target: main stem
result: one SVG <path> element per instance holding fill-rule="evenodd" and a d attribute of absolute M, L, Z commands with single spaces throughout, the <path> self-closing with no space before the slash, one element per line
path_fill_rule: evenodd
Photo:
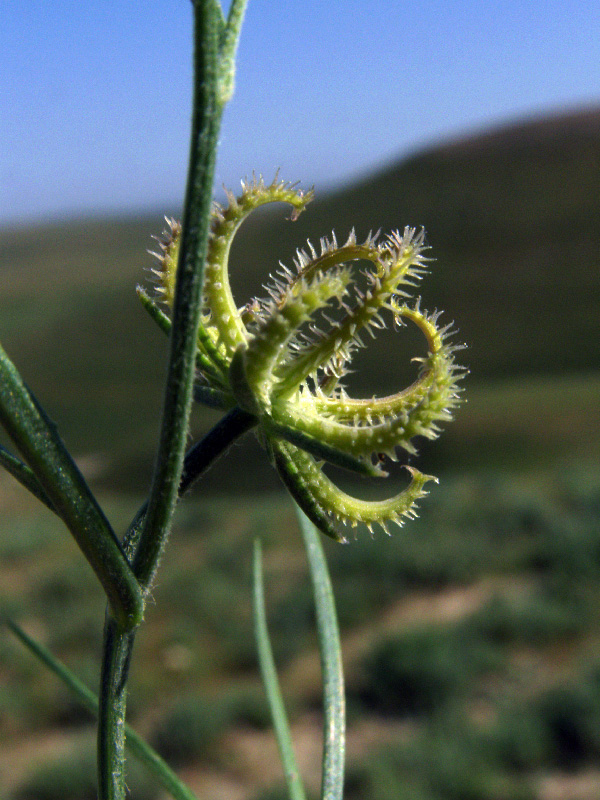
<path fill-rule="evenodd" d="M 220 8 L 211 0 L 199 0 L 194 5 L 194 95 L 190 163 L 183 218 L 182 237 L 173 310 L 169 361 L 164 400 L 161 433 L 147 511 L 132 562 L 133 570 L 144 594 L 149 590 L 168 536 L 180 486 L 191 407 L 194 377 L 197 333 L 200 321 L 203 273 L 207 250 L 217 145 L 223 107 L 218 98 Z M 125 800 L 124 767 L 126 682 L 134 635 L 129 633 L 109 614 L 105 627 L 104 650 L 100 695 L 98 738 L 98 762 L 99 800 Z"/>
<path fill-rule="evenodd" d="M 103 657 L 99 701 L 98 753 L 99 771 L 99 798 L 120 798 L 123 784 L 124 765 L 126 693 L 127 679 L 136 631 L 127 632 L 117 625 L 113 618 L 107 614 L 104 633 Z M 257 423 L 254 417 L 235 407 L 199 442 L 187 452 L 179 489 L 179 496 L 187 492 L 192 485 L 232 444 Z M 124 548 L 127 555 L 134 553 L 147 508 L 145 504 L 137 514 L 126 535 Z"/>
<path fill-rule="evenodd" d="M 126 689 L 129 666 L 135 633 L 124 631 L 107 612 L 104 632 L 103 655 L 99 696 L 98 729 L 98 800 L 124 800 L 125 794 L 124 776 Z"/>
<path fill-rule="evenodd" d="M 147 591 L 150 586 L 167 539 L 176 502 L 184 458 L 192 400 L 198 328 L 200 320 L 204 265 L 207 253 L 216 154 L 222 111 L 218 98 L 219 69 L 218 48 L 219 19 L 213 2 L 206 0 L 195 5 L 194 97 L 190 162 L 182 226 L 182 236 L 173 309 L 169 362 L 164 401 L 161 433 L 148 509 L 133 563 L 134 571 L 142 588 Z"/>

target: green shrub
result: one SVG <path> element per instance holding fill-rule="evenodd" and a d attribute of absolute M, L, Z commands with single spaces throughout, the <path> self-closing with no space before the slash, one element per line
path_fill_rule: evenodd
<path fill-rule="evenodd" d="M 501 711 L 496 722 L 491 731 L 487 733 L 486 738 L 490 749 L 501 766 L 511 772 L 522 773 L 539 769 L 550 764 L 551 743 L 548 729 L 539 715 L 528 705 L 516 705 L 512 708 Z"/>
<path fill-rule="evenodd" d="M 566 769 L 574 769 L 587 762 L 595 762 L 600 756 L 600 685 L 597 681 L 588 680 L 580 684 L 558 687 L 547 692 L 538 699 L 535 708 L 545 729 L 549 742 L 549 759 L 553 765 Z"/>
<path fill-rule="evenodd" d="M 363 800 L 367 798 L 371 800 L 437 800 L 418 775 L 399 769 L 390 759 L 378 755 L 362 763 L 350 766 L 347 774 L 344 797 L 348 800 Z"/>
<path fill-rule="evenodd" d="M 481 571 L 477 557 L 480 553 L 480 545 L 475 538 L 470 538 L 468 529 L 460 531 L 448 520 L 425 524 L 417 520 L 412 523 L 410 537 L 403 530 L 397 531 L 390 537 L 386 537 L 380 532 L 369 538 L 367 534 L 359 536 L 359 541 L 346 548 L 338 549 L 331 564 L 332 574 L 337 585 L 339 581 L 360 581 L 364 586 L 378 589 L 384 596 L 418 588 L 439 588 L 453 583 L 469 581 Z"/>
<path fill-rule="evenodd" d="M 451 708 L 427 724 L 407 743 L 389 746 L 349 770 L 346 795 L 347 800 L 470 800 L 534 800 L 535 794 L 525 779 L 504 770 L 481 733 Z"/>
<path fill-rule="evenodd" d="M 180 698 L 177 702 L 158 724 L 151 738 L 151 743 L 162 757 L 175 766 L 179 766 L 197 761 L 206 757 L 217 740 L 224 732 L 230 723 L 230 718 L 227 707 L 213 698 L 199 695 L 193 695 Z"/>
<path fill-rule="evenodd" d="M 392 637 L 380 642 L 365 659 L 363 684 L 359 694 L 376 712 L 397 715 L 430 713 L 463 692 L 473 678 L 500 665 L 501 661 L 500 651 L 484 640 L 471 635 L 468 630 L 459 628 L 431 628 L 416 629 L 400 636 Z"/>
<path fill-rule="evenodd" d="M 584 580 L 597 581 L 600 576 L 600 528 L 595 516 L 579 512 L 570 514 L 562 513 L 556 515 L 545 536 L 541 537 L 536 548 L 532 552 L 527 566 L 533 567 L 545 575 L 562 576 L 567 580 L 580 582 Z"/>
<path fill-rule="evenodd" d="M 485 758 L 471 737 L 464 738 L 450 732 L 446 735 L 424 745 L 421 770 L 435 797 L 441 800 L 522 800 L 533 800 L 534 796 L 532 790 L 516 781 L 508 774 L 502 774 L 494 762 Z"/>
<path fill-rule="evenodd" d="M 578 681 L 553 687 L 527 703 L 501 710 L 495 725 L 488 735 L 488 742 L 495 752 L 497 758 L 508 770 L 529 771 L 542 768 L 575 769 L 587 764 L 594 764 L 600 756 L 600 669 L 596 668 L 585 672 Z"/>
<path fill-rule="evenodd" d="M 269 726 L 271 722 L 270 714 L 263 691 L 251 689 L 235 689 L 219 697 L 196 694 L 182 696 L 158 724 L 151 738 L 152 744 L 163 757 L 175 765 L 183 765 L 205 758 L 210 754 L 215 743 L 230 726 L 243 725 L 262 729 Z"/>
<path fill-rule="evenodd" d="M 224 708 L 226 717 L 230 720 L 230 724 L 241 725 L 261 730 L 271 727 L 271 715 L 263 687 L 249 688 L 233 688 L 222 697 L 220 701 Z"/>
<path fill-rule="evenodd" d="M 472 634 L 499 645 L 507 645 L 524 643 L 534 646 L 544 645 L 556 640 L 580 633 L 587 623 L 587 613 L 575 596 L 563 597 L 549 589 L 515 600 L 497 596 L 463 622 L 465 628 L 470 628 Z"/>

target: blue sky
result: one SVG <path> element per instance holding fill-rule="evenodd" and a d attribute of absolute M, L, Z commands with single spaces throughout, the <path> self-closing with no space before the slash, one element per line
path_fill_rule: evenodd
<path fill-rule="evenodd" d="M 270 178 L 279 167 L 282 177 L 324 190 L 355 178 L 426 145 L 516 119 L 600 103 L 600 3 L 583 0 L 423 0 L 419 3 L 399 0 L 277 0 L 250 0 L 240 47 L 236 94 L 226 112 L 220 146 L 217 181 L 237 188 L 239 179 L 255 170 Z M 0 224 L 37 219 L 143 208 L 178 210 L 185 182 L 191 90 L 191 5 L 189 0 L 87 0 L 3 0 L 0 35 Z"/>

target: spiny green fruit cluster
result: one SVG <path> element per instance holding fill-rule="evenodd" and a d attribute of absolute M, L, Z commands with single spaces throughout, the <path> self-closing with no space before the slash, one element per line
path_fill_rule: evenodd
<path fill-rule="evenodd" d="M 415 502 L 425 494 L 424 485 L 435 478 L 410 467 L 410 486 L 386 501 L 363 501 L 340 490 L 322 470 L 327 462 L 367 475 L 384 477 L 382 462 L 386 457 L 397 461 L 399 448 L 413 454 L 415 437 L 437 438 L 440 422 L 449 421 L 460 398 L 458 383 L 466 371 L 453 361 L 458 346 L 449 344 L 450 326 L 438 327 L 439 314 L 427 315 L 417 301 L 409 305 L 410 292 L 426 271 L 424 236 L 410 227 L 383 238 L 375 234 L 359 244 L 353 232 L 342 246 L 333 238 L 322 238 L 318 252 L 309 241 L 306 250 L 298 250 L 293 269 L 281 266 L 265 289 L 266 294 L 239 309 L 232 295 L 229 279 L 229 257 L 232 241 L 241 223 L 255 209 L 267 203 L 284 202 L 292 206 L 292 220 L 300 214 L 314 195 L 277 180 L 267 186 L 261 178 L 243 184 L 241 197 L 228 193 L 228 205 L 214 207 L 204 281 L 202 320 L 198 335 L 196 400 L 225 409 L 237 406 L 256 417 L 256 430 L 282 480 L 308 517 L 325 533 L 339 541 L 345 541 L 336 524 L 386 527 L 415 515 Z M 411 322 L 421 330 L 427 342 L 429 354 L 421 360 L 420 374 L 412 385 L 386 397 L 353 398 L 344 389 L 343 380 L 366 331 L 373 336 L 390 321 L 397 326 Z M 159 243 L 156 291 L 168 308 L 173 302 L 181 226 L 169 219 L 169 232 Z M 140 297 L 153 316 L 166 331 L 170 320 L 141 288 Z"/>

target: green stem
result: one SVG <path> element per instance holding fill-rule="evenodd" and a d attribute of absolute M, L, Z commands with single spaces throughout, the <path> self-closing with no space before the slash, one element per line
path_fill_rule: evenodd
<path fill-rule="evenodd" d="M 105 629 L 103 667 L 101 680 L 98 737 L 98 768 L 101 799 L 121 800 L 123 796 L 124 776 L 123 772 L 125 739 L 122 734 L 125 728 L 126 690 L 127 675 L 135 634 L 121 630 L 108 618 Z M 184 494 L 202 474 L 213 464 L 215 460 L 227 451 L 233 442 L 257 423 L 254 417 L 238 408 L 234 408 L 199 442 L 186 455 L 180 481 L 178 495 Z M 125 553 L 134 554 L 148 507 L 146 503 L 139 511 L 127 532 L 124 543 Z"/>
<path fill-rule="evenodd" d="M 120 800 L 123 796 L 124 777 L 123 770 L 124 765 L 126 692 L 126 685 L 131 654 L 135 634 L 121 630 L 111 619 L 107 619 L 104 636 L 103 665 L 101 681 L 98 736 L 99 797 Z M 234 441 L 256 424 L 256 418 L 235 407 L 199 442 L 186 455 L 179 486 L 179 496 L 183 495 L 201 475 L 213 464 L 215 460 L 226 452 Z M 143 527 L 148 505 L 144 504 L 140 509 L 126 535 L 124 545 L 127 554 L 133 554 Z"/>
<path fill-rule="evenodd" d="M 235 62 L 241 26 L 243 21 L 248 0 L 232 0 L 228 14 L 227 23 L 222 33 L 220 40 L 221 64 L 222 68 L 221 81 L 219 93 L 221 101 L 225 103 L 230 99 L 234 92 Z"/>
<path fill-rule="evenodd" d="M 169 533 L 180 484 L 192 401 L 198 329 L 200 323 L 203 276 L 209 232 L 215 162 L 222 111 L 217 96 L 219 76 L 218 39 L 222 26 L 222 15 L 215 1 L 203 0 L 194 4 L 194 89 L 190 163 L 183 218 L 182 239 L 179 256 L 170 340 L 170 352 L 165 391 L 160 438 L 147 511 L 144 517 L 132 562 L 133 570 L 144 592 L 149 591 Z M 105 628 L 103 671 L 101 683 L 98 745 L 99 800 L 124 800 L 124 735 L 127 669 L 133 640 L 109 621 Z"/>
<path fill-rule="evenodd" d="M 184 457 L 192 399 L 198 328 L 200 320 L 204 264 L 207 252 L 215 161 L 222 111 L 217 95 L 219 76 L 218 43 L 221 21 L 214 4 L 207 0 L 195 4 L 194 96 L 190 164 L 183 219 L 182 238 L 178 263 L 169 359 L 160 438 L 148 508 L 133 564 L 134 572 L 145 591 L 150 587 L 167 539 L 177 498 Z"/>
<path fill-rule="evenodd" d="M 125 632 L 107 615 L 104 632 L 103 659 L 100 686 L 97 740 L 98 754 L 98 797 L 102 800 L 125 800 L 124 768 L 125 756 L 125 720 L 127 680 L 134 638 L 134 632 Z"/>
<path fill-rule="evenodd" d="M 323 680 L 323 705 L 324 709 L 322 779 L 321 800 L 342 800 L 344 779 L 345 739 L 345 697 L 341 645 L 333 592 L 326 561 L 319 535 L 312 522 L 297 508 L 298 515 L 307 553 L 316 606 L 317 628 Z"/>
<path fill-rule="evenodd" d="M 235 406 L 198 442 L 186 453 L 178 493 L 180 499 L 212 464 L 220 457 L 225 454 L 232 444 L 258 423 L 256 418 Z M 148 506 L 147 502 L 142 505 L 127 531 L 124 541 L 124 549 L 128 555 L 134 552 L 142 529 Z"/>
<path fill-rule="evenodd" d="M 63 521 L 75 539 L 102 584 L 114 616 L 125 629 L 131 629 L 140 623 L 143 615 L 144 601 L 137 582 L 114 532 L 53 424 L 28 389 L 4 350 L 0 346 L 0 421 L 24 458 L 50 506 Z"/>
<path fill-rule="evenodd" d="M 220 4 L 214 0 L 194 0 L 194 93 L 190 157 L 170 335 L 170 351 L 164 398 L 160 438 L 147 510 L 133 522 L 135 531 L 128 544 L 132 551 L 133 571 L 144 593 L 149 591 L 170 531 L 174 509 L 181 490 L 184 459 L 193 394 L 198 332 L 201 319 L 204 268 L 208 247 L 216 154 L 222 114 L 227 97 L 220 91 L 225 71 L 220 63 L 223 20 Z M 100 800 L 121 800 L 124 796 L 124 760 L 125 688 L 133 638 L 108 619 L 105 631 L 103 678 L 101 682 L 98 757 Z M 241 17 L 231 24 L 238 37 Z M 226 71 L 233 72 L 231 63 Z M 139 529 L 134 525 L 139 520 Z"/>
<path fill-rule="evenodd" d="M 265 606 L 261 548 L 260 540 L 256 539 L 254 545 L 253 576 L 253 610 L 255 634 L 262 677 L 269 704 L 279 751 L 283 767 L 290 800 L 306 800 L 306 796 L 300 776 L 295 757 L 289 724 L 278 679 L 275 663 L 269 638 Z"/>
<path fill-rule="evenodd" d="M 104 631 L 103 664 L 101 679 L 98 736 L 98 756 L 99 798 L 109 800 L 122 800 L 124 796 L 124 769 L 126 686 L 135 633 L 122 630 L 111 618 L 107 618 Z M 179 496 L 185 493 L 198 478 L 213 464 L 216 459 L 227 451 L 233 442 L 256 424 L 256 418 L 235 407 L 199 442 L 186 455 L 179 486 Z M 146 503 L 139 511 L 126 534 L 124 545 L 126 554 L 134 554 L 148 508 Z"/>

